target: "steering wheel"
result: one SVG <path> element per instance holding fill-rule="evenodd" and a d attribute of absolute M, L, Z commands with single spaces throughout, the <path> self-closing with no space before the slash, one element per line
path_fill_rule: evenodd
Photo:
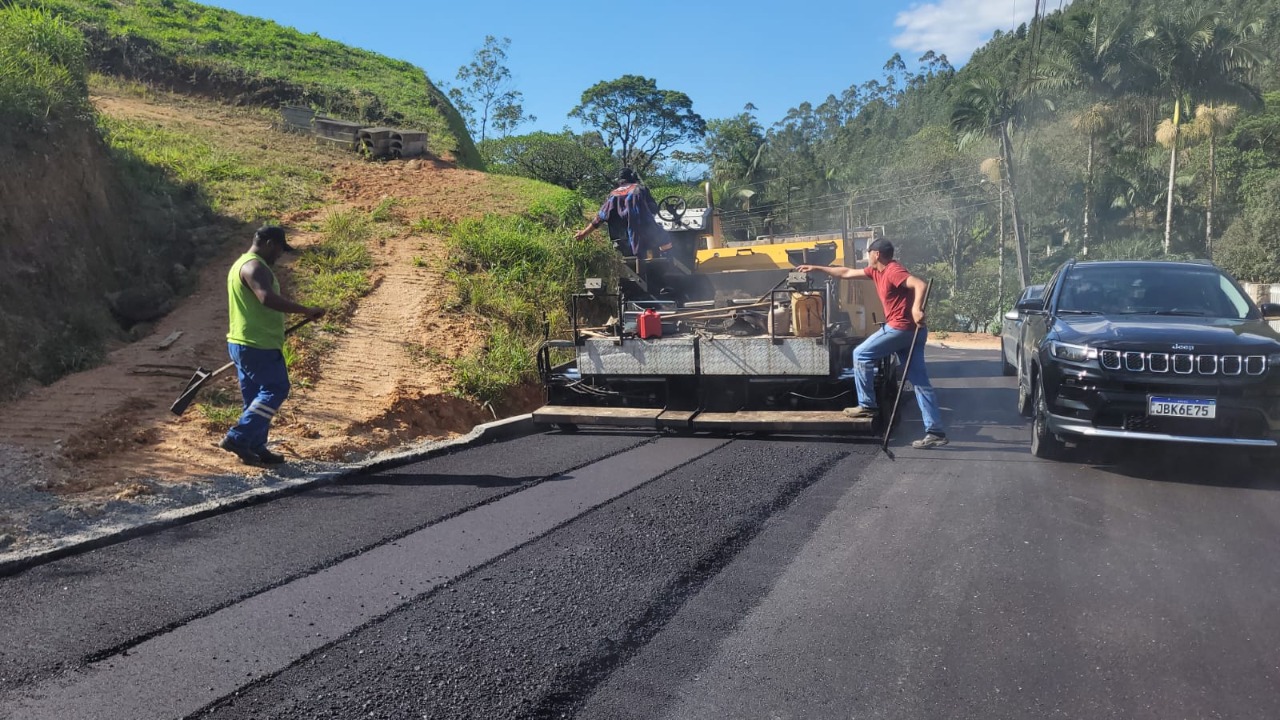
<path fill-rule="evenodd" d="M 662 199 L 659 203 L 659 210 L 658 214 L 661 219 L 671 222 L 678 222 L 686 210 L 686 201 L 681 197 L 677 195 L 670 195 Z"/>

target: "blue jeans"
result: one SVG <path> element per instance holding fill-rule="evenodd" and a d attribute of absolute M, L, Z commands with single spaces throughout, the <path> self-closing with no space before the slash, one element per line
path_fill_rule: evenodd
<path fill-rule="evenodd" d="M 853 354 L 856 387 L 860 406 L 875 409 L 876 401 L 874 387 L 875 366 L 878 361 L 895 353 L 901 363 L 906 364 L 909 349 L 912 343 L 913 330 L 897 330 L 886 325 L 854 349 Z M 936 393 L 930 382 L 924 362 L 924 348 L 928 333 L 927 328 L 921 327 L 916 340 L 916 345 L 907 374 L 907 379 L 912 383 L 927 433 L 944 434 Z"/>
<path fill-rule="evenodd" d="M 238 445 L 256 450 L 266 445 L 271 422 L 289 393 L 290 385 L 283 353 L 279 350 L 269 350 L 228 343 L 229 354 L 237 369 L 244 410 L 237 425 L 228 431 L 227 436 Z"/>

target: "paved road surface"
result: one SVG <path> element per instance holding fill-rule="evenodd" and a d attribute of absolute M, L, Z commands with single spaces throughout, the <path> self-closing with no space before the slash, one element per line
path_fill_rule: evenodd
<path fill-rule="evenodd" d="M 890 461 L 872 445 L 829 439 L 665 437 L 625 434 L 541 435 L 480 447 L 151 535 L 0 580 L 0 718 L 550 718 L 1247 718 L 1280 717 L 1280 486 L 1274 469 L 1256 470 L 1226 455 L 1143 447 L 1062 464 L 1038 462 L 1027 453 L 1027 424 L 1013 413 L 1013 381 L 1000 377 L 994 352 L 937 351 L 932 366 L 954 442 L 930 453 L 905 446 L 921 429 L 909 412 Z"/>

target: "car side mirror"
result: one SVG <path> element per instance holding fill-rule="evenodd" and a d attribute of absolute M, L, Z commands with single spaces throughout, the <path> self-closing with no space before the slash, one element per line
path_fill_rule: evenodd
<path fill-rule="evenodd" d="M 1015 306 L 1015 311 L 1024 312 L 1037 312 L 1044 310 L 1044 303 L 1042 299 L 1036 298 L 1030 298 L 1018 301 Z"/>
<path fill-rule="evenodd" d="M 1020 312 L 1016 310 L 1012 310 L 1004 314 L 1004 319 L 1010 321 L 1015 321 L 1019 320 L 1021 316 Z"/>
<path fill-rule="evenodd" d="M 1269 319 L 1280 319 L 1280 303 L 1261 303 L 1260 308 L 1264 318 Z"/>

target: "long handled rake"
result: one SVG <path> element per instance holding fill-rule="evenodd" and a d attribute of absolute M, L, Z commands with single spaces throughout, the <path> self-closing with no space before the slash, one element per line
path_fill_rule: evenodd
<path fill-rule="evenodd" d="M 206 370 L 202 367 L 197 368 L 194 375 L 189 381 L 183 392 L 171 406 L 171 412 L 179 416 L 183 415 L 195 398 L 199 390 L 210 381 L 222 374 L 234 366 L 234 362 L 230 362 L 212 371 Z M 310 319 L 304 319 L 287 328 L 285 332 L 286 336 L 310 322 Z"/>
<path fill-rule="evenodd" d="M 901 398 L 903 394 L 911 363 L 915 354 L 916 344 L 921 325 L 917 324 L 913 332 L 912 339 L 892 407 L 882 442 L 882 450 L 891 460 L 896 459 L 894 453 L 888 447 Z M 922 309 L 926 310 L 933 280 L 929 280 L 926 285 L 922 305 Z"/>

